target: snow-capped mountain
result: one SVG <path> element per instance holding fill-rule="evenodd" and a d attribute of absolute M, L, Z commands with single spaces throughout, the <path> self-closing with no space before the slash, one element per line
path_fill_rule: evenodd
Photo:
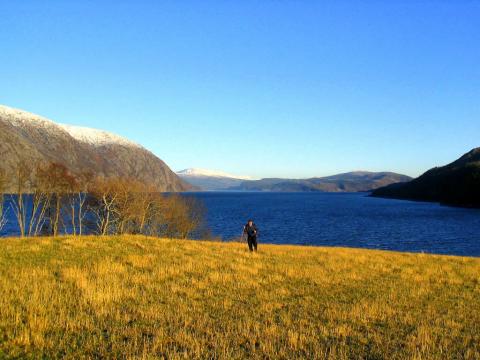
<path fill-rule="evenodd" d="M 155 186 L 160 191 L 181 191 L 191 189 L 189 185 L 185 183 L 160 159 L 152 153 L 141 146 L 125 138 L 105 131 L 68 125 L 60 125 L 46 118 L 24 111 L 0 105 L 0 152 L 2 159 L 0 166 L 8 174 L 13 174 L 18 164 L 23 163 L 34 168 L 39 164 L 53 162 L 61 163 L 74 173 L 85 172 L 92 172 L 98 176 L 132 178 Z M 13 187 L 13 177 L 9 187 Z"/>
<path fill-rule="evenodd" d="M 133 147 L 142 148 L 140 145 L 133 142 L 123 137 L 101 130 L 84 127 L 63 124 L 59 124 L 59 126 L 69 133 L 72 137 L 81 142 L 86 143 L 92 145 L 96 147 L 103 146 L 111 144 L 115 144 Z"/>
<path fill-rule="evenodd" d="M 249 178 L 251 177 L 230 175 L 220 171 L 215 171 L 200 169 L 187 169 L 176 173 L 185 181 L 203 190 L 210 191 L 257 191 L 280 192 L 367 192 L 389 184 L 392 184 L 412 180 L 407 176 L 390 172 L 379 172 L 357 171 L 330 176 L 305 179 L 272 178 L 256 179 Z"/>
<path fill-rule="evenodd" d="M 178 175 L 186 176 L 209 177 L 213 177 L 226 178 L 246 180 L 250 180 L 253 179 L 249 176 L 242 176 L 229 174 L 225 172 L 220 171 L 203 169 L 197 168 L 190 168 L 177 172 Z"/>
<path fill-rule="evenodd" d="M 229 174 L 222 171 L 211 170 L 195 168 L 191 168 L 176 172 L 183 180 L 194 186 L 198 187 L 203 190 L 210 191 L 226 190 L 240 185 L 244 181 L 252 180 L 252 178 L 248 176 L 242 176 Z"/>

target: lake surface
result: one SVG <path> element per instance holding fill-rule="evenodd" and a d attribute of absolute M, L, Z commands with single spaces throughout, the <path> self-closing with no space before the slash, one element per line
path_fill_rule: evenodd
<path fill-rule="evenodd" d="M 438 204 L 376 198 L 369 197 L 363 193 L 282 193 L 238 192 L 205 192 L 185 194 L 201 199 L 207 208 L 207 224 L 213 235 L 227 241 L 240 238 L 243 226 L 249 218 L 253 218 L 259 228 L 259 243 L 314 245 L 350 247 L 471 256 L 480 256 L 480 210 L 466 209 L 442 206 Z M 13 236 L 18 235 L 18 227 L 10 209 L 8 222 L 1 232 L 0 236 L 8 235 Z"/>
<path fill-rule="evenodd" d="M 251 193 L 228 192 L 190 193 L 204 202 L 208 210 L 207 220 L 213 235 L 219 236 L 226 240 L 239 239 L 244 224 L 248 218 L 253 218 L 260 230 L 260 243 L 290 244 L 350 247 L 471 256 L 480 256 L 480 210 L 466 209 L 442 206 L 437 204 L 367 197 L 364 193 Z"/>

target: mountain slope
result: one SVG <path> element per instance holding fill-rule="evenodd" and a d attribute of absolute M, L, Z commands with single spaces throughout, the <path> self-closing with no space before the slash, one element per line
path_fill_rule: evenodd
<path fill-rule="evenodd" d="M 405 184 L 393 185 L 381 188 L 372 193 L 373 196 L 436 202 L 452 205 L 470 207 L 480 207 L 480 148 L 475 148 L 457 160 L 447 166 L 433 168 L 421 176 Z"/>
<path fill-rule="evenodd" d="M 141 146 L 119 136 L 100 130 L 57 124 L 50 120 L 28 112 L 0 105 L 0 155 L 2 159 L 0 166 L 8 174 L 12 174 L 20 162 L 33 165 L 44 163 L 55 162 L 63 164 L 73 172 L 89 171 L 100 176 L 110 177 L 133 178 L 142 182 L 154 185 L 160 191 L 182 191 L 190 189 L 189 185 L 185 183 L 172 172 L 166 164 L 152 153 Z M 10 179 L 10 190 L 13 186 L 13 179 Z"/>
<path fill-rule="evenodd" d="M 363 192 L 372 190 L 390 184 L 409 181 L 411 178 L 404 175 L 388 172 L 348 172 L 350 173 L 339 174 L 331 176 L 306 179 L 288 179 L 270 178 L 253 181 L 244 181 L 234 190 L 253 191 L 300 192 L 312 191 L 329 192 Z"/>
<path fill-rule="evenodd" d="M 230 188 L 238 186 L 245 180 L 249 179 L 249 177 L 232 175 L 223 172 L 201 169 L 190 168 L 177 172 L 177 175 L 186 182 L 202 190 L 209 191 L 227 190 Z"/>

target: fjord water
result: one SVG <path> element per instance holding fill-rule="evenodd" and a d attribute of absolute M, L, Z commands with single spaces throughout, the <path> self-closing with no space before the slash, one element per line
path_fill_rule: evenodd
<path fill-rule="evenodd" d="M 433 203 L 405 201 L 370 197 L 364 193 L 323 193 L 317 192 L 301 193 L 221 192 L 186 193 L 199 199 L 205 204 L 207 225 L 213 236 L 220 237 L 224 240 L 239 240 L 243 226 L 249 218 L 253 218 L 260 229 L 259 243 L 290 244 L 350 247 L 469 256 L 480 256 L 480 210 L 449 207 Z M 11 208 L 7 223 L 0 233 L 0 236 L 19 236 L 19 231 Z M 94 233 L 94 230 L 85 228 L 85 233 Z"/>
<path fill-rule="evenodd" d="M 229 192 L 190 193 L 203 201 L 207 209 L 207 222 L 213 234 L 225 240 L 240 239 L 243 224 L 250 218 L 254 219 L 260 230 L 260 242 L 267 243 L 350 247 L 469 256 L 480 256 L 480 210 L 449 207 L 433 203 L 416 202 L 368 197 L 366 193 L 251 193 Z"/>

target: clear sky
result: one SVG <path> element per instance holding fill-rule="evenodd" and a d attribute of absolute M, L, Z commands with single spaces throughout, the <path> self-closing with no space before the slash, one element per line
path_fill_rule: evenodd
<path fill-rule="evenodd" d="M 260 177 L 308 177 L 354 170 L 386 170 L 417 175 L 431 167 L 447 163 L 480 144 L 480 1 L 283 1 L 279 0 L 167 1 L 26 1 L 0 0 L 0 103 L 34 112 L 60 122 L 106 129 L 135 140 L 154 152 L 176 171 L 192 166 Z"/>

